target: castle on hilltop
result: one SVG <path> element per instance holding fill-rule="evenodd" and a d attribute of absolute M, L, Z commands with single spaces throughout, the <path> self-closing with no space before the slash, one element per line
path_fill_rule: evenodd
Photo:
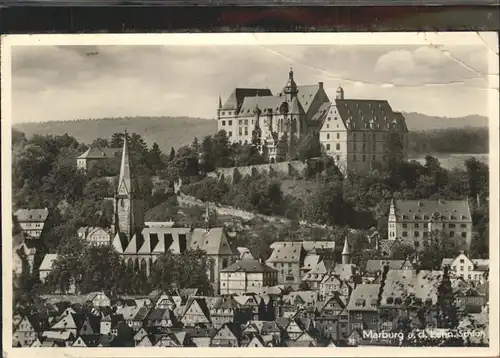
<path fill-rule="evenodd" d="M 334 158 L 338 166 L 344 171 L 348 169 L 359 171 L 369 170 L 375 162 L 383 162 L 385 156 L 387 133 L 392 130 L 400 135 L 405 157 L 408 145 L 408 131 L 404 116 L 398 112 L 394 112 L 386 100 L 345 99 L 344 89 L 339 85 L 334 102 L 330 100 L 324 89 L 323 82 L 311 85 L 297 85 L 294 78 L 294 73 L 291 68 L 287 83 L 280 93 L 273 95 L 269 89 L 257 88 L 236 88 L 223 105 L 220 95 L 217 112 L 218 130 L 225 130 L 231 142 L 250 143 L 257 137 L 262 150 L 272 163 L 277 160 L 280 139 L 287 138 L 287 161 L 293 157 L 298 143 L 308 135 L 318 135 L 324 152 Z"/>

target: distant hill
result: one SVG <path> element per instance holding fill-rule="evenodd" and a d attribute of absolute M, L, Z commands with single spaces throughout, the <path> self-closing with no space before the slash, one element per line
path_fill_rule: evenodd
<path fill-rule="evenodd" d="M 471 115 L 457 118 L 453 118 L 430 116 L 419 113 L 407 113 L 403 112 L 403 114 L 406 119 L 407 126 L 410 131 L 424 131 L 428 130 L 452 128 L 473 127 L 488 127 L 488 119 L 489 118 L 477 115 Z"/>
<path fill-rule="evenodd" d="M 164 152 L 168 153 L 171 147 L 178 148 L 183 145 L 190 144 L 194 137 L 202 138 L 207 135 L 215 134 L 217 130 L 217 124 L 216 120 L 184 117 L 133 117 L 135 118 L 92 119 L 86 120 L 64 121 L 56 121 L 37 123 L 24 123 L 15 125 L 14 128 L 23 132 L 29 137 L 35 134 L 45 135 L 49 134 L 56 135 L 62 135 L 66 133 L 87 144 L 91 144 L 97 137 L 110 138 L 114 132 L 123 132 L 126 130 L 130 133 L 136 133 L 142 135 L 149 147 L 155 141 Z"/>
<path fill-rule="evenodd" d="M 138 133 L 145 139 L 149 146 L 155 141 L 165 153 L 172 147 L 178 148 L 183 145 L 192 143 L 194 136 L 201 140 L 204 136 L 216 133 L 217 129 L 217 120 L 185 117 L 135 117 L 131 118 L 94 119 L 70 121 L 56 121 L 37 123 L 24 123 L 13 126 L 30 137 L 34 134 L 47 135 L 45 134 L 61 135 L 66 133 L 85 143 L 89 144 L 99 137 L 110 138 L 113 133 L 120 132 Z M 474 115 L 458 118 L 450 118 L 429 116 L 418 113 L 403 113 L 407 121 L 407 125 L 410 131 L 423 131 L 436 129 L 470 127 L 488 127 L 488 121 L 486 117 Z"/>

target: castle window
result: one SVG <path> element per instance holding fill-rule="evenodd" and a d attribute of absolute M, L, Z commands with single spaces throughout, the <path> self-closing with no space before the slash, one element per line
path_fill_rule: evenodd
<path fill-rule="evenodd" d="M 331 117 L 328 117 L 328 121 L 332 120 L 331 119 Z"/>
<path fill-rule="evenodd" d="M 340 143 L 337 143 L 336 145 L 336 149 L 339 150 L 340 150 Z"/>
<path fill-rule="evenodd" d="M 329 150 L 330 150 L 330 144 L 326 144 L 326 149 Z"/>
<path fill-rule="evenodd" d="M 334 120 L 337 120 L 337 117 L 335 115 Z"/>
<path fill-rule="evenodd" d="M 242 125 L 242 120 L 239 120 L 239 125 Z"/>
<path fill-rule="evenodd" d="M 402 234 L 403 237 L 407 237 L 408 236 L 406 231 L 403 231 Z"/>
<path fill-rule="evenodd" d="M 353 161 L 356 161 L 357 160 L 356 155 L 353 155 Z"/>
<path fill-rule="evenodd" d="M 241 137 L 242 133 L 242 129 L 243 128 L 239 127 L 239 134 Z"/>
<path fill-rule="evenodd" d="M 248 120 L 244 120 L 244 124 L 247 125 L 248 125 Z"/>
<path fill-rule="evenodd" d="M 232 131 L 229 131 L 228 134 L 229 137 L 232 137 Z"/>
<path fill-rule="evenodd" d="M 232 126 L 232 120 L 229 120 L 228 123 L 229 126 Z"/>
<path fill-rule="evenodd" d="M 245 127 L 245 135 L 248 135 L 248 127 Z"/>
<path fill-rule="evenodd" d="M 326 127 L 329 128 L 329 124 L 327 124 Z"/>
<path fill-rule="evenodd" d="M 340 137 L 340 134 L 338 132 L 337 134 L 337 139 L 341 138 Z"/>
<path fill-rule="evenodd" d="M 363 143 L 363 151 L 367 150 L 366 149 L 366 143 Z"/>
<path fill-rule="evenodd" d="M 331 134 L 327 133 L 327 139 L 330 139 L 330 135 Z"/>
<path fill-rule="evenodd" d="M 364 155 L 362 157 L 364 163 L 366 160 L 366 156 Z"/>
<path fill-rule="evenodd" d="M 226 123 L 223 119 L 222 124 L 223 127 L 224 125 L 225 127 Z"/>
<path fill-rule="evenodd" d="M 222 115 L 225 115 L 225 112 L 223 110 Z"/>
<path fill-rule="evenodd" d="M 419 237 L 419 231 L 415 231 L 414 234 L 415 237 Z"/>
<path fill-rule="evenodd" d="M 356 151 L 356 143 L 353 143 L 353 150 Z"/>
<path fill-rule="evenodd" d="M 467 234 L 466 232 L 462 232 L 461 235 L 462 238 L 466 238 Z"/>
<path fill-rule="evenodd" d="M 454 237 L 454 233 L 455 235 L 454 231 L 450 231 L 449 234 L 450 237 Z"/>
<path fill-rule="evenodd" d="M 340 161 L 340 156 L 338 155 L 336 156 L 337 162 Z"/>

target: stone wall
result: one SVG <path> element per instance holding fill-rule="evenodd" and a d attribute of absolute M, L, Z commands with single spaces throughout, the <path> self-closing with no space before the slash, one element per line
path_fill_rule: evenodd
<path fill-rule="evenodd" d="M 223 179 L 228 183 L 232 183 L 235 178 L 255 175 L 257 174 L 273 176 L 288 176 L 297 177 L 304 176 L 307 172 L 308 166 L 308 162 L 296 161 L 292 161 L 288 162 L 283 162 L 257 165 L 226 168 L 219 168 L 214 171 L 207 174 L 207 176 L 220 179 L 219 180 Z"/>

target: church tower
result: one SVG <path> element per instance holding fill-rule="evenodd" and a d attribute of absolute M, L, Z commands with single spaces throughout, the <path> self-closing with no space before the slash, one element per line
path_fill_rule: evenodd
<path fill-rule="evenodd" d="M 129 155 L 127 139 L 127 135 L 125 132 L 119 179 L 115 199 L 115 208 L 116 218 L 115 220 L 116 232 L 123 234 L 130 240 L 134 234 L 136 229 L 142 228 L 144 224 L 143 202 L 139 198 L 132 171 Z"/>

